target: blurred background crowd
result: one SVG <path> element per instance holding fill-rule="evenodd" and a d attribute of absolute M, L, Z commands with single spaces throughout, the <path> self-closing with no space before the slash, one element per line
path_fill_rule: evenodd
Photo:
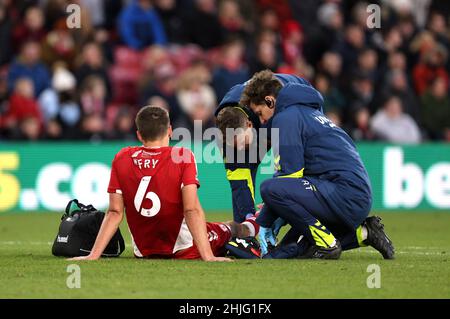
<path fill-rule="evenodd" d="M 0 140 L 118 140 L 135 140 L 133 118 L 140 106 L 151 104 L 166 107 L 170 112 L 173 126 L 193 129 L 193 120 L 201 120 L 205 129 L 214 125 L 213 111 L 229 88 L 250 78 L 254 72 L 265 69 L 302 76 L 310 81 L 324 96 L 326 114 L 358 141 L 380 140 L 396 143 L 418 143 L 429 140 L 450 141 L 449 63 L 450 35 L 450 1 L 430 0 L 402 0 L 370 1 L 381 6 L 381 28 L 368 28 L 367 1 L 314 0 L 34 0 L 0 0 Z M 68 28 L 66 7 L 73 2 L 81 7 L 81 28 Z"/>

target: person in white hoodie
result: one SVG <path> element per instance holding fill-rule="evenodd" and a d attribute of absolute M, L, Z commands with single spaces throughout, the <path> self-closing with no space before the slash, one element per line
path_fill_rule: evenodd
<path fill-rule="evenodd" d="M 385 102 L 382 107 L 373 117 L 371 121 L 371 129 L 376 134 L 379 139 L 392 143 L 405 144 L 416 144 L 421 142 L 421 134 L 418 125 L 411 116 L 403 112 L 402 101 L 395 95 L 389 97 Z"/>

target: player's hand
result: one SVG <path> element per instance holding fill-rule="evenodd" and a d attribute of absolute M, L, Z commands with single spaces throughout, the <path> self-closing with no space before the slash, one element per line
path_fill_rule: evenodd
<path fill-rule="evenodd" d="M 223 257 L 217 257 L 213 256 L 213 257 L 208 258 L 203 261 L 212 262 L 233 262 L 233 260 L 229 258 Z"/>
<path fill-rule="evenodd" d="M 286 225 L 286 221 L 280 217 L 278 217 L 275 221 L 272 226 L 272 230 L 275 237 L 278 236 L 279 232 L 282 227 Z"/>
<path fill-rule="evenodd" d="M 264 203 L 259 203 L 261 204 L 257 204 L 257 210 L 254 215 L 256 218 L 258 217 L 261 211 L 264 206 Z"/>
<path fill-rule="evenodd" d="M 276 238 L 273 232 L 272 228 L 260 227 L 259 235 L 259 239 L 261 251 L 261 254 L 264 255 L 268 253 L 268 243 L 271 243 L 274 247 L 276 244 Z"/>
<path fill-rule="evenodd" d="M 89 255 L 85 256 L 83 256 L 75 257 L 67 259 L 69 261 L 78 261 L 93 260 L 97 260 L 100 258 L 95 256 Z"/>

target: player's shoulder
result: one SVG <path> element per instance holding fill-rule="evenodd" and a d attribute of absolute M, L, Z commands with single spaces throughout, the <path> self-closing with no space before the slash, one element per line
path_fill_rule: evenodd
<path fill-rule="evenodd" d="M 135 157 L 139 155 L 142 151 L 142 148 L 139 146 L 129 146 L 122 148 L 119 152 L 118 151 L 113 159 L 117 161 L 127 157 Z"/>
<path fill-rule="evenodd" d="M 172 159 L 174 163 L 183 164 L 189 163 L 193 161 L 195 162 L 196 161 L 194 153 L 188 148 L 179 146 L 172 146 L 171 148 L 170 146 Z"/>

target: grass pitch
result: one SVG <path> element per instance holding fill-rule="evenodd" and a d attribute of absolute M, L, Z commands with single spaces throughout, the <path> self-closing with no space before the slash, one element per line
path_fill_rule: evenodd
<path fill-rule="evenodd" d="M 126 225 L 122 225 L 121 229 L 126 239 L 127 246 L 123 256 L 115 259 L 104 259 L 94 262 L 78 262 L 81 268 L 81 289 L 69 289 L 65 283 L 68 277 L 67 266 L 73 263 L 51 255 L 51 245 L 57 232 L 60 214 L 45 213 L 0 215 L 0 298 L 450 298 L 450 213 L 397 213 L 381 214 L 388 232 L 396 247 L 396 260 L 386 261 L 372 248 L 363 248 L 343 253 L 339 261 L 295 260 L 239 260 L 233 263 L 206 263 L 198 261 L 154 260 L 138 260 L 133 257 Z M 367 278 L 372 274 L 367 271 L 370 264 L 379 264 L 381 271 L 381 288 L 367 288 Z M 228 220 L 230 214 L 208 214 L 210 221 Z"/>

